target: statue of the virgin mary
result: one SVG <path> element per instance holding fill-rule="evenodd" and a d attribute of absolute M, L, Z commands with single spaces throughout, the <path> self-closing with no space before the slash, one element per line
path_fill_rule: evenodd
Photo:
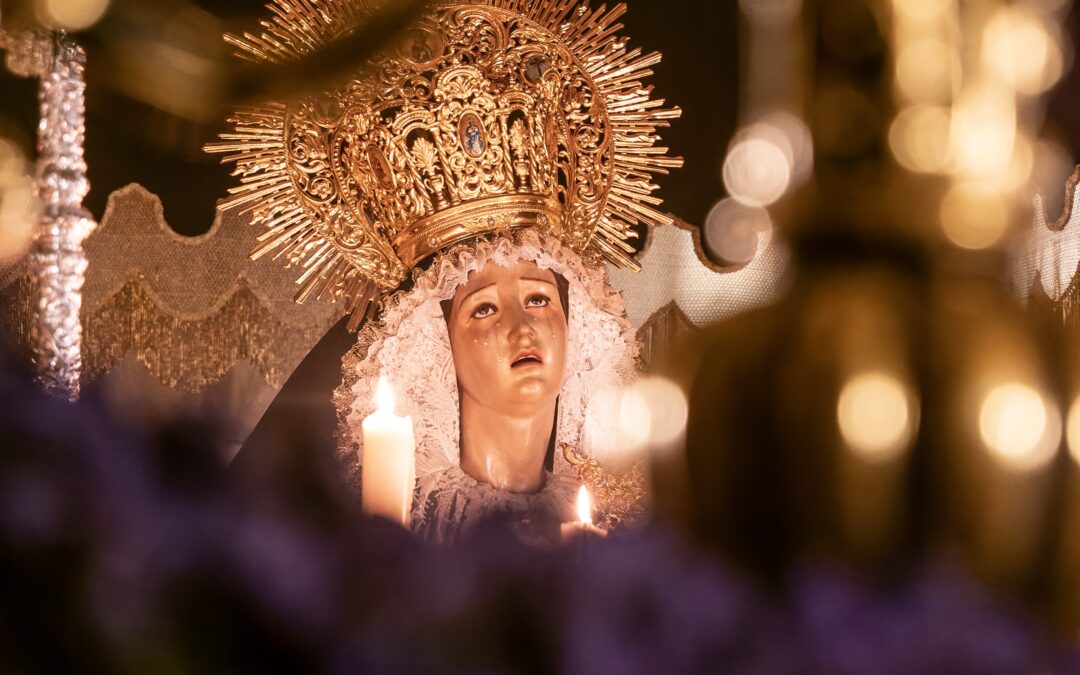
<path fill-rule="evenodd" d="M 429 539 L 446 542 L 487 517 L 508 516 L 527 537 L 548 537 L 573 515 L 573 498 L 582 480 L 595 480 L 618 492 L 598 463 L 615 434 L 615 417 L 598 403 L 634 378 L 637 345 L 618 293 L 608 282 L 604 261 L 633 269 L 633 226 L 667 223 L 650 176 L 682 163 L 657 146 L 657 130 L 680 113 L 653 99 L 641 80 L 659 57 L 629 49 L 616 22 L 626 7 L 590 9 L 582 0 L 445 0 L 432 3 L 404 41 L 363 67 L 349 83 L 326 94 L 244 110 L 233 119 L 237 131 L 208 149 L 229 154 L 243 183 L 224 206 L 243 204 L 269 229 L 253 256 L 273 252 L 301 268 L 299 300 L 327 293 L 348 303 L 355 328 L 368 318 L 345 362 L 345 383 L 337 393 L 344 458 L 359 487 L 363 453 L 360 423 L 375 408 L 375 387 L 382 376 L 392 387 L 398 413 L 413 418 L 417 481 L 411 525 Z M 274 63 L 300 58 L 355 27 L 369 4 L 361 0 L 275 0 L 264 34 L 231 39 L 249 58 Z"/>

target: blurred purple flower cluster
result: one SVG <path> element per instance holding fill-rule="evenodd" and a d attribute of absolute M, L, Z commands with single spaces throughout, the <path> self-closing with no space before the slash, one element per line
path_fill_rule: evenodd
<path fill-rule="evenodd" d="M 272 471 L 253 476 L 236 476 L 218 464 L 213 425 L 189 419 L 150 431 L 129 428 L 89 399 L 73 406 L 46 398 L 25 377 L 5 371 L 0 381 L 0 672 L 171 673 L 305 672 L 310 673 L 598 673 L 859 674 L 1080 672 L 1076 655 L 1060 648 L 1040 626 L 1007 609 L 954 570 L 939 566 L 914 571 L 883 588 L 836 569 L 795 570 L 784 589 L 765 589 L 657 527 L 643 533 L 586 542 L 557 551 L 526 548 L 496 522 L 459 547 L 439 548 L 423 545 L 397 527 L 361 518 L 330 463 L 299 451 Z"/>

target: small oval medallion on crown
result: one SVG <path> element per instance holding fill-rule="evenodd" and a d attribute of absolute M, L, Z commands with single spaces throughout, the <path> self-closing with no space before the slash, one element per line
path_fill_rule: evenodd
<path fill-rule="evenodd" d="M 459 123 L 459 136 L 462 147 L 469 156 L 477 158 L 483 155 L 486 149 L 487 141 L 482 122 L 478 116 L 474 113 L 467 113 L 461 119 Z"/>
<path fill-rule="evenodd" d="M 367 156 L 372 175 L 376 178 L 377 182 L 385 189 L 394 189 L 394 176 L 390 164 L 382 150 L 375 146 L 370 146 L 367 150 Z"/>

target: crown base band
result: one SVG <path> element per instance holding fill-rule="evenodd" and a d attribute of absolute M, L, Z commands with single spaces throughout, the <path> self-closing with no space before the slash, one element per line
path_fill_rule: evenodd
<path fill-rule="evenodd" d="M 411 268 L 427 257 L 450 246 L 484 234 L 506 231 L 526 227 L 548 232 L 558 231 L 562 220 L 562 208 L 558 201 L 550 197 L 528 194 L 516 194 L 495 197 L 463 203 L 443 210 L 417 222 L 399 232 L 393 243 L 400 260 L 407 268 Z"/>

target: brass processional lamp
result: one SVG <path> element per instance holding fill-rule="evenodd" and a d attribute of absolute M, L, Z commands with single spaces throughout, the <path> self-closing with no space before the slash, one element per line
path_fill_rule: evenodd
<path fill-rule="evenodd" d="M 1080 364 L 1059 326 L 1036 319 L 1011 298 L 1006 286 L 1006 246 L 1011 235 L 1030 222 L 1030 183 L 1038 160 L 1030 134 L 1039 93 L 1060 77 L 1063 62 L 1060 42 L 1038 68 L 1028 62 L 1041 26 L 1049 40 L 1065 3 L 1042 13 L 1034 3 L 965 3 L 952 0 L 828 0 L 804 5 L 806 107 L 815 148 L 815 174 L 805 188 L 776 210 L 795 253 L 789 291 L 774 305 L 713 325 L 669 366 L 690 397 L 685 452 L 655 459 L 657 508 L 703 545 L 775 584 L 798 565 L 841 562 L 880 578 L 944 559 L 961 564 L 990 585 L 1028 603 L 1075 636 L 1080 619 L 1080 474 L 1067 449 L 1063 427 L 1069 401 L 1080 389 Z"/>

